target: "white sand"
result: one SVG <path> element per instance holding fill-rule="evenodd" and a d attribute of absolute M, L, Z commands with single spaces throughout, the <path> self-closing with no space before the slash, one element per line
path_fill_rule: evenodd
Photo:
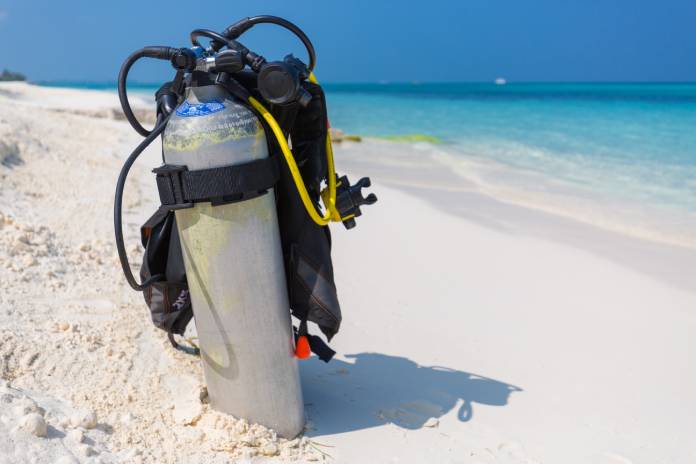
<path fill-rule="evenodd" d="M 163 334 L 151 326 L 143 300 L 124 283 L 114 251 L 111 218 L 113 187 L 121 162 L 140 139 L 124 122 L 106 118 L 117 104 L 114 94 L 2 84 L 0 88 L 0 215 L 0 374 L 8 383 L 0 387 L 0 462 L 225 462 L 241 456 L 255 460 L 322 459 L 317 447 L 339 462 L 590 463 L 688 463 L 696 461 L 691 419 L 696 416 L 696 374 L 690 362 L 696 318 L 696 251 L 637 240 L 563 218 L 505 203 L 480 193 L 475 181 L 454 175 L 419 147 L 371 141 L 347 144 L 337 150 L 337 164 L 352 175 L 371 175 L 380 203 L 365 210 L 354 231 L 334 227 L 334 259 L 345 324 L 332 345 L 340 354 L 328 365 L 314 359 L 301 363 L 309 426 L 304 441 L 284 442 L 270 432 L 215 413 L 200 401 L 203 380 L 197 360 L 172 350 Z M 149 168 L 158 164 L 158 147 L 153 147 L 135 167 L 125 203 L 128 242 L 133 262 L 138 261 L 137 227 L 154 208 L 156 195 Z M 47 423 L 46 438 L 41 436 L 36 413 Z"/>

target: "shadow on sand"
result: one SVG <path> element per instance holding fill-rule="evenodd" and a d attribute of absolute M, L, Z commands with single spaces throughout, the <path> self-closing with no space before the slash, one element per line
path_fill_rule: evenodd
<path fill-rule="evenodd" d="M 362 353 L 346 356 L 351 362 L 334 359 L 328 365 L 314 357 L 300 364 L 301 370 L 305 405 L 311 425 L 306 435 L 310 436 L 332 434 L 369 428 L 391 423 L 406 429 L 422 428 L 429 418 L 441 418 L 461 402 L 457 414 L 459 421 L 470 421 L 474 415 L 474 403 L 496 406 L 505 406 L 511 393 L 522 391 L 519 387 L 469 373 L 436 366 L 421 366 L 406 358 L 374 353 Z"/>

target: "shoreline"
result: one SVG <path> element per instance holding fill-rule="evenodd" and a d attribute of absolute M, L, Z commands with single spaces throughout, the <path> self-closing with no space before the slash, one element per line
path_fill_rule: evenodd
<path fill-rule="evenodd" d="M 665 245 L 676 256 L 683 255 L 687 263 L 696 253 L 696 235 L 688 232 L 696 229 L 696 215 L 691 215 L 687 227 L 682 224 L 677 232 L 661 224 L 661 217 L 672 220 L 684 212 L 670 211 L 651 205 L 638 205 L 637 201 L 630 204 L 610 198 L 583 197 L 570 186 L 565 185 L 547 174 L 534 173 L 531 181 L 538 181 L 545 193 L 525 191 L 524 185 L 482 178 L 489 172 L 509 180 L 524 174 L 524 170 L 480 157 L 473 159 L 452 151 L 449 144 L 433 143 L 427 140 L 409 140 L 413 135 L 405 135 L 401 141 L 398 137 L 373 137 L 356 134 L 344 134 L 345 140 L 335 144 L 335 150 L 347 164 L 365 165 L 365 172 L 377 172 L 376 178 L 417 195 L 425 193 L 436 207 L 442 207 L 443 201 L 441 197 L 445 191 L 476 194 L 489 201 L 494 209 L 518 207 L 527 217 L 535 216 L 550 224 L 555 222 L 559 228 L 572 228 L 573 224 L 585 229 L 599 238 L 612 236 L 618 240 L 622 237 L 644 244 L 646 249 Z M 68 87 L 54 87 L 23 83 L 1 83 L 0 91 L 7 88 L 21 99 L 24 92 L 35 95 L 38 88 L 42 99 L 41 105 L 55 111 L 120 121 L 124 118 L 113 89 L 80 89 Z M 149 110 L 152 105 L 144 95 L 134 92 L 132 107 L 143 121 L 151 123 L 154 119 Z M 559 232 L 546 237 L 583 247 L 581 241 L 563 238 Z M 617 217 L 623 206 L 632 211 L 622 217 Z M 92 98 L 78 98 L 86 91 Z M 563 204 L 565 188 L 569 203 Z M 468 217 L 463 211 L 459 210 L 455 214 Z M 357 135 L 361 142 L 350 140 Z M 398 175 L 389 174 L 394 168 Z M 430 174 L 424 177 L 423 169 Z"/>
<path fill-rule="evenodd" d="M 636 199 L 619 198 L 591 191 L 583 192 L 576 187 L 545 173 L 533 172 L 510 166 L 480 155 L 475 159 L 459 153 L 445 145 L 422 142 L 398 142 L 377 137 L 361 137 L 367 149 L 360 153 L 359 147 L 350 147 L 351 156 L 357 163 L 374 164 L 389 178 L 388 168 L 396 168 L 400 176 L 405 175 L 409 180 L 405 183 L 403 178 L 394 183 L 407 184 L 438 190 L 449 190 L 475 192 L 499 202 L 553 216 L 628 237 L 696 251 L 696 236 L 692 232 L 696 227 L 696 214 L 674 207 L 647 204 Z M 408 167 L 419 166 L 419 158 L 428 160 L 424 163 L 431 171 L 435 165 L 440 173 L 434 177 L 448 179 L 448 183 L 438 185 L 419 179 L 418 173 Z M 526 177 L 526 184 L 512 179 Z"/>
<path fill-rule="evenodd" d="M 626 195 L 620 196 L 615 192 L 600 192 L 572 184 L 549 173 L 509 165 L 478 153 L 474 156 L 461 152 L 454 143 L 444 142 L 427 134 L 405 134 L 374 137 L 361 134 L 345 133 L 349 143 L 353 137 L 361 139 L 372 154 L 378 154 L 380 150 L 373 146 L 387 147 L 385 156 L 392 158 L 388 161 L 393 164 L 409 163 L 405 158 L 425 156 L 437 165 L 454 172 L 463 183 L 476 186 L 476 190 L 498 201 L 538 211 L 589 226 L 643 240 L 684 248 L 690 251 L 696 250 L 696 211 L 685 209 L 684 205 L 657 205 L 652 202 Z M 132 92 L 134 110 L 143 121 L 154 123 L 154 117 L 149 110 L 152 106 L 150 88 L 147 93 L 139 90 Z M 34 87 L 101 94 L 100 102 L 107 101 L 116 91 L 110 88 L 92 88 L 86 89 L 38 84 L 24 84 Z M 123 119 L 119 106 L 106 112 L 78 108 L 74 111 L 85 115 L 118 119 Z M 412 175 L 409 182 L 413 183 L 420 182 Z M 403 152 L 399 157 L 394 154 Z"/>

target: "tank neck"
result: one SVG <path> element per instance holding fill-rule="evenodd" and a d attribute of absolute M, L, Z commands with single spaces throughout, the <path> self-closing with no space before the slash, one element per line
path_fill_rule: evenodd
<path fill-rule="evenodd" d="M 206 103 L 215 100 L 221 101 L 225 99 L 229 98 L 229 94 L 222 86 L 213 84 L 214 85 L 209 85 L 193 87 L 189 87 L 186 89 L 185 98 L 190 103 Z"/>

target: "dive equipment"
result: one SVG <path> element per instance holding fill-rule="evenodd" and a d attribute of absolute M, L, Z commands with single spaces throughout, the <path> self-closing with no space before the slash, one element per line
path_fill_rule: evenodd
<path fill-rule="evenodd" d="M 247 196 L 243 196 L 248 187 L 235 182 L 233 186 L 243 197 L 226 200 L 224 194 L 214 201 L 177 204 L 176 217 L 209 395 L 213 407 L 266 425 L 286 436 L 297 435 L 304 425 L 303 406 L 297 365 L 294 361 L 289 306 L 274 194 L 259 194 L 258 186 Z M 220 84 L 187 88 L 184 101 L 171 117 L 163 134 L 164 161 L 170 166 L 186 166 L 187 173 L 214 172 L 210 169 L 246 165 L 268 159 L 268 147 L 263 129 L 253 112 L 236 100 Z M 230 179 L 224 172 L 218 179 L 221 184 Z M 202 187 L 212 183 L 204 181 Z"/>
<path fill-rule="evenodd" d="M 296 359 L 305 359 L 312 352 L 327 363 L 334 353 L 319 336 L 308 333 L 308 321 L 316 323 L 329 341 L 339 330 L 341 319 L 330 253 L 329 222 L 342 222 L 346 228 L 353 228 L 361 207 L 378 201 L 373 193 L 364 198 L 360 190 L 371 185 L 368 177 L 353 185 L 335 173 L 324 93 L 313 74 L 316 58 L 312 42 L 296 25 L 275 16 L 258 16 L 243 19 L 219 33 L 199 28 L 190 33 L 192 48 L 146 47 L 128 56 L 119 73 L 118 94 L 127 120 L 145 139 L 127 159 L 117 181 L 114 214 L 117 248 L 126 279 L 133 288 L 143 292 L 155 325 L 167 331 L 171 344 L 180 348 L 173 335 L 183 335 L 190 318 L 195 319 L 205 377 L 213 408 L 271 427 L 281 436 L 292 437 L 301 432 L 304 424 L 303 404 Z M 164 165 L 154 170 L 162 206 L 141 228 L 141 241 L 145 248 L 140 284 L 132 274 L 124 246 L 121 219 L 122 197 L 127 175 L 137 156 L 161 134 Z M 135 117 L 128 100 L 126 84 L 130 68 L 141 58 L 167 60 L 177 73 L 156 92 L 157 116 L 155 127 L 148 131 Z M 281 61 L 268 62 L 236 40 L 246 31 L 258 23 L 272 23 L 290 30 L 302 41 L 308 53 L 309 66 L 290 54 Z M 300 321 L 293 331 L 290 313 Z M 202 37 L 210 41 L 206 48 L 200 43 Z"/>

